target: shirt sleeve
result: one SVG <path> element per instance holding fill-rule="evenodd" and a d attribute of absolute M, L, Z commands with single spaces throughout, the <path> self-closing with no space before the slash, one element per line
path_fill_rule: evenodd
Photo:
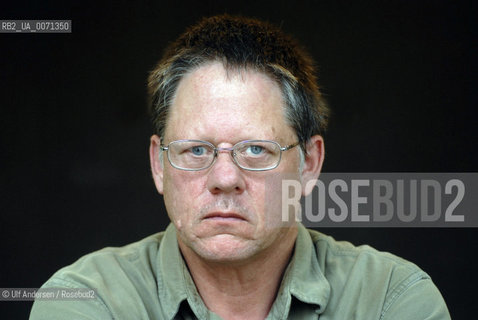
<path fill-rule="evenodd" d="M 431 320 L 452 320 L 444 300 L 438 289 L 434 284 L 430 278 L 422 278 L 402 286 L 392 293 L 384 306 L 380 319 L 383 320 Z"/>

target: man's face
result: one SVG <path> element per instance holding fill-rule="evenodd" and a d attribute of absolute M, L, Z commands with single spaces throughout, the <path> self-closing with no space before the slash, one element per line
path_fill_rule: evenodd
<path fill-rule="evenodd" d="M 272 250 L 286 237 L 295 237 L 296 230 L 293 224 L 287 226 L 281 223 L 281 194 L 279 177 L 286 173 L 299 178 L 299 147 L 282 153 L 282 159 L 278 167 L 270 171 L 257 172 L 244 170 L 235 165 L 229 152 L 220 152 L 212 167 L 199 171 L 184 171 L 172 167 L 164 154 L 163 159 L 164 167 L 155 178 L 158 189 L 163 195 L 168 214 L 178 231 L 179 245 L 207 260 L 225 262 L 243 261 Z M 171 109 L 162 143 L 166 145 L 174 140 L 193 139 L 208 141 L 219 147 L 231 147 L 239 141 L 257 139 L 277 141 L 282 147 L 296 142 L 297 138 L 293 130 L 285 121 L 282 95 L 278 85 L 265 75 L 256 71 L 226 72 L 221 63 L 211 63 L 197 69 L 181 80 Z"/>

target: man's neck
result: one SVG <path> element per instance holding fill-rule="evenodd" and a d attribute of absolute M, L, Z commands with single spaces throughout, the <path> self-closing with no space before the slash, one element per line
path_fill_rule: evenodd
<path fill-rule="evenodd" d="M 271 308 L 280 286 L 283 274 L 292 255 L 297 234 L 297 229 L 291 229 L 283 239 L 267 250 L 246 263 L 236 264 L 224 264 L 205 261 L 191 250 L 180 242 L 180 247 L 198 291 L 206 306 L 224 319 L 230 320 L 245 319 L 265 319 Z"/>

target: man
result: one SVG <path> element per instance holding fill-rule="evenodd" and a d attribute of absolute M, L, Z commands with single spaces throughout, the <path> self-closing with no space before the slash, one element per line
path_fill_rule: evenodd
<path fill-rule="evenodd" d="M 445 303 L 428 275 L 413 264 L 387 253 L 381 253 L 369 247 L 356 247 L 333 239 L 282 217 L 280 181 L 285 177 L 297 179 L 304 186 L 319 176 L 324 157 L 324 143 L 321 135 L 327 123 L 328 111 L 317 86 L 312 61 L 298 44 L 275 27 L 260 21 L 224 15 L 205 19 L 190 29 L 171 45 L 148 79 L 156 134 L 151 137 L 150 153 L 152 172 L 156 187 L 163 196 L 171 223 L 167 230 L 122 248 L 107 248 L 83 257 L 74 264 L 57 272 L 43 287 L 91 288 L 96 290 L 95 299 L 71 301 L 35 301 L 30 319 L 367 319 L 450 319 Z M 303 188 L 304 196 L 311 191 Z"/>

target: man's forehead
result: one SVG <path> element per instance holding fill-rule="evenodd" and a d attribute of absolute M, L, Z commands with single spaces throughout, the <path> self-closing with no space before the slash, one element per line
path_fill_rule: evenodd
<path fill-rule="evenodd" d="M 206 137 L 205 131 L 212 133 L 211 127 L 217 126 L 220 133 L 223 128 L 230 129 L 234 126 L 242 130 L 236 130 L 236 134 L 250 138 L 247 133 L 264 136 L 254 138 L 265 138 L 272 139 L 277 136 L 276 132 L 284 128 L 286 122 L 284 114 L 284 103 L 281 91 L 277 83 L 264 73 L 252 69 L 248 70 L 226 69 L 221 63 L 217 62 L 197 68 L 182 79 L 178 87 L 170 112 L 166 131 L 166 135 L 184 139 L 184 134 L 195 135 L 186 138 Z"/>
<path fill-rule="evenodd" d="M 269 104 L 274 104 L 279 109 L 283 108 L 282 94 L 278 85 L 270 77 L 263 73 L 253 70 L 228 70 L 221 63 L 217 62 L 204 65 L 196 69 L 183 77 L 178 86 L 172 106 L 181 106 L 183 112 L 185 107 L 197 110 L 199 106 L 231 108 L 249 103 L 259 107 Z M 212 112 L 212 107 L 207 109 Z M 260 108 L 256 111 L 261 111 Z"/>

